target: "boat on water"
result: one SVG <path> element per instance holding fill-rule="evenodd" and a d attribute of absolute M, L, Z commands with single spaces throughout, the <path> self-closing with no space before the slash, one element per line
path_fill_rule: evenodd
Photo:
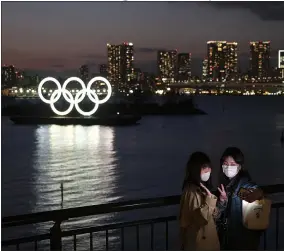
<path fill-rule="evenodd" d="M 114 126 L 122 126 L 133 125 L 137 124 L 141 120 L 141 116 L 135 115 L 121 115 L 117 114 L 116 116 L 94 117 L 45 117 L 23 116 L 13 116 L 9 118 L 14 124 L 23 125 L 45 125 L 49 124 L 62 125 L 82 125 L 89 126 L 93 125 Z"/>

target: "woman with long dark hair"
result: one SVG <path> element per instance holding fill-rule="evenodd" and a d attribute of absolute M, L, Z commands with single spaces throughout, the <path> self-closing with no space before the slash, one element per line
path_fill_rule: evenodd
<path fill-rule="evenodd" d="M 220 194 L 217 204 L 216 222 L 217 226 L 221 248 L 221 250 L 257 250 L 259 243 L 262 231 L 250 230 L 243 225 L 243 216 L 242 199 L 250 203 L 263 198 L 263 191 L 252 181 L 248 172 L 244 166 L 244 156 L 240 149 L 233 147 L 229 147 L 224 152 L 220 160 L 220 164 L 221 168 L 220 173 L 220 186 L 218 189 Z"/>
<path fill-rule="evenodd" d="M 185 178 L 183 184 L 183 192 L 181 197 L 180 210 L 180 216 L 181 246 L 181 250 L 190 250 L 194 251 L 199 250 L 206 250 L 211 251 L 220 250 L 218 237 L 216 227 L 213 216 L 213 213 L 216 207 L 217 197 L 210 192 L 211 188 L 211 163 L 209 157 L 205 154 L 201 152 L 195 152 L 190 157 L 187 163 Z"/>

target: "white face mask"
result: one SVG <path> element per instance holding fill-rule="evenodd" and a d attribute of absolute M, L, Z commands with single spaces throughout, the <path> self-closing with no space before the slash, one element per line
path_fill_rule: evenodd
<path fill-rule="evenodd" d="M 240 167 L 236 166 L 222 165 L 223 171 L 225 175 L 229 178 L 233 178 L 234 177 L 238 174 L 239 170 L 239 168 Z"/>
<path fill-rule="evenodd" d="M 206 172 L 208 173 L 202 173 L 201 176 L 201 180 L 205 182 L 209 180 L 211 172 Z"/>

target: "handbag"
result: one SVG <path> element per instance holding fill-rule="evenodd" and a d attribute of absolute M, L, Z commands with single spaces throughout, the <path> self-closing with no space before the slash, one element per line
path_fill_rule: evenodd
<path fill-rule="evenodd" d="M 248 202 L 244 200 L 242 200 L 242 206 L 243 224 L 247 229 L 254 230 L 263 230 L 267 229 L 269 225 L 270 219 L 271 204 L 272 204 L 271 200 L 267 199 L 268 198 L 263 198 L 262 200 L 258 200 L 251 203 Z"/>

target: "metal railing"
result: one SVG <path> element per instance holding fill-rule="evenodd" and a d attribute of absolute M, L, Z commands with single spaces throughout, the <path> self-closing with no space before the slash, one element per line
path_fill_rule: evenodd
<path fill-rule="evenodd" d="M 165 249 L 168 250 L 169 246 L 169 222 L 176 221 L 178 216 L 174 215 L 166 217 L 162 217 L 117 223 L 99 226 L 86 227 L 63 231 L 61 229 L 60 224 L 74 218 L 99 215 L 101 214 L 114 213 L 140 209 L 155 208 L 169 206 L 178 205 L 180 200 L 180 195 L 172 196 L 135 200 L 80 207 L 41 212 L 14 216 L 2 217 L 2 228 L 9 228 L 38 223 L 51 222 L 55 222 L 49 233 L 7 240 L 2 240 L 2 247 L 11 246 L 16 246 L 17 250 L 20 250 L 20 244 L 27 243 L 34 243 L 34 250 L 38 250 L 38 242 L 45 240 L 50 240 L 50 250 L 60 250 L 62 246 L 62 237 L 73 237 L 73 250 L 77 250 L 77 236 L 88 234 L 90 250 L 93 250 L 93 238 L 95 233 L 105 231 L 105 247 L 107 251 L 109 248 L 109 230 L 120 230 L 120 249 L 125 250 L 125 228 L 130 227 L 135 227 L 136 243 L 137 250 L 140 250 L 140 226 L 146 225 L 150 225 L 150 244 L 151 250 L 154 250 L 154 230 L 155 224 L 164 223 L 165 236 Z M 276 210 L 276 217 L 275 219 L 276 227 L 275 243 L 276 251 L 279 247 L 279 209 L 284 207 L 284 202 L 279 203 L 273 203 L 272 208 Z M 266 194 L 284 193 L 284 184 L 275 185 L 263 186 L 262 188 Z M 266 237 L 264 234 L 264 249 L 266 249 L 267 244 Z"/>

